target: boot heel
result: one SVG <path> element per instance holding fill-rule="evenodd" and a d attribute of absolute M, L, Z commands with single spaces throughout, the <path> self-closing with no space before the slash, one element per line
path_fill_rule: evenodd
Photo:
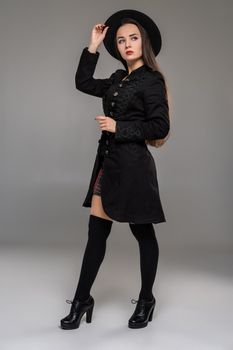
<path fill-rule="evenodd" d="M 152 309 L 148 320 L 151 321 L 152 321 L 154 309 L 154 306 Z"/>
<path fill-rule="evenodd" d="M 70 312 L 65 318 L 61 319 L 60 323 L 62 329 L 72 329 L 79 328 L 81 320 L 84 314 L 86 313 L 86 321 L 87 323 L 91 323 L 92 315 L 94 304 L 94 298 L 90 295 L 88 299 L 83 301 L 79 301 L 78 299 L 70 300 L 66 300 L 67 303 L 72 304 L 72 306 Z"/>
<path fill-rule="evenodd" d="M 92 319 L 92 316 L 94 305 L 92 307 L 87 310 L 86 315 L 86 323 L 91 323 Z"/>

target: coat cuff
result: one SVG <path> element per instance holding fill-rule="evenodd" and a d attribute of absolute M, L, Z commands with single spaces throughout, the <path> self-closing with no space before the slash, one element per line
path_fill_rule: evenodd
<path fill-rule="evenodd" d="M 134 142 L 146 140 L 163 139 L 166 137 L 169 132 L 170 127 L 169 122 L 164 123 L 160 125 L 157 120 L 154 119 L 149 121 L 125 121 L 121 120 L 121 121 L 117 120 L 116 123 L 115 140 L 121 142 Z"/>
<path fill-rule="evenodd" d="M 82 54 L 85 55 L 89 56 L 89 59 L 96 59 L 97 57 L 97 60 L 100 54 L 99 51 L 94 52 L 96 53 L 91 53 L 88 49 L 87 45 L 83 50 Z"/>
<path fill-rule="evenodd" d="M 117 141 L 124 142 L 141 141 L 145 139 L 143 134 L 142 133 L 142 132 L 136 123 L 140 123 L 139 122 L 133 121 L 121 121 L 117 120 L 116 123 L 115 136 L 115 140 Z"/>

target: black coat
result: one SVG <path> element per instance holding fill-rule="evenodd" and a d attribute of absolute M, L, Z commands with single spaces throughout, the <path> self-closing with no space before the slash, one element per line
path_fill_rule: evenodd
<path fill-rule="evenodd" d="M 85 46 L 81 55 L 75 77 L 76 88 L 85 93 L 102 98 L 104 114 L 116 120 L 116 132 L 114 133 L 103 130 L 99 143 L 87 194 L 82 206 L 91 208 L 91 200 L 93 192 L 93 186 L 99 170 L 102 164 L 104 171 L 101 190 L 101 195 L 103 208 L 107 215 L 115 221 L 132 223 L 157 223 L 166 221 L 160 198 L 155 161 L 146 144 L 144 139 L 162 139 L 168 134 L 170 126 L 168 115 L 168 106 L 165 95 L 165 87 L 163 78 L 160 72 L 151 70 L 148 66 L 144 65 L 132 71 L 126 80 L 121 81 L 127 75 L 127 71 L 123 69 L 117 69 L 109 78 L 97 79 L 93 77 L 95 69 L 99 56 L 99 52 L 90 53 Z"/>

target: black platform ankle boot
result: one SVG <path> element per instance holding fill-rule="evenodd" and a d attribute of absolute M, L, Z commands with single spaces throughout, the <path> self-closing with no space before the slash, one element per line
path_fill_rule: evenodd
<path fill-rule="evenodd" d="M 154 308 L 156 303 L 154 296 L 151 301 L 139 298 L 138 300 L 132 299 L 131 300 L 132 303 L 137 303 L 134 313 L 133 313 L 128 322 L 128 327 L 131 328 L 142 328 L 147 326 L 148 322 L 152 320 Z"/>
<path fill-rule="evenodd" d="M 68 315 L 60 321 L 62 330 L 63 329 L 74 329 L 79 327 L 82 316 L 86 313 L 86 321 L 87 323 L 91 323 L 93 310 L 94 306 L 94 300 L 92 296 L 90 294 L 89 298 L 83 301 L 79 301 L 75 299 L 73 301 L 69 300 L 66 300 L 66 302 L 72 304 L 71 309 L 69 315 Z"/>

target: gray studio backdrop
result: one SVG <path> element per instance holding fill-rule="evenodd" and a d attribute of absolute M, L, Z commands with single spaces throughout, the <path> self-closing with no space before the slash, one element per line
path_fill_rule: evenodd
<path fill-rule="evenodd" d="M 0 205 L 1 244 L 28 243 L 63 244 L 85 238 L 90 209 L 81 207 L 88 187 L 98 142 L 101 132 L 94 116 L 103 114 L 101 100 L 76 90 L 74 78 L 80 55 L 84 47 L 88 45 L 93 24 L 104 22 L 112 12 L 125 8 L 132 8 L 146 12 L 154 18 L 160 27 L 163 38 L 163 48 L 157 59 L 167 79 L 173 101 L 172 112 L 171 137 L 162 148 L 156 149 L 149 146 L 156 163 L 161 196 L 167 222 L 155 225 L 161 243 L 180 249 L 190 246 L 232 251 L 232 221 L 233 193 L 232 189 L 233 167 L 232 160 L 233 76 L 232 72 L 233 52 L 232 44 L 233 24 L 233 2 L 225 0 L 213 1 L 174 0 L 144 1 L 120 1 L 116 2 L 102 1 L 95 4 L 91 1 L 55 0 L 25 1 L 1 0 L 0 5 Z M 102 44 L 99 50 L 100 56 L 94 77 L 108 77 L 114 70 L 123 66 L 109 55 Z M 115 223 L 112 232 L 124 242 L 128 229 L 127 223 Z"/>

